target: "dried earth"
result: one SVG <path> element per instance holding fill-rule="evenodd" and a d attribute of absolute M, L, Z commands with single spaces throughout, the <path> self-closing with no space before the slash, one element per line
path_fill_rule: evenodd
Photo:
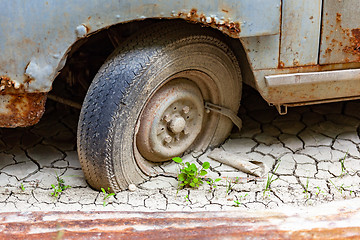
<path fill-rule="evenodd" d="M 0 129 L 0 212 L 19 211 L 47 211 L 58 210 L 63 211 L 78 210 L 163 211 L 167 211 L 252 210 L 274 209 L 285 206 L 312 206 L 327 202 L 360 197 L 360 154 L 359 149 L 360 101 L 354 101 L 290 108 L 287 115 L 280 116 L 274 108 L 269 106 L 253 91 L 247 88 L 247 94 L 245 94 L 239 114 L 243 120 L 243 128 L 240 133 L 236 132 L 220 147 L 228 152 L 245 154 L 249 157 L 266 165 L 269 172 L 264 178 L 257 178 L 210 159 L 206 156 L 212 151 L 183 156 L 184 161 L 194 162 L 199 166 L 207 160 L 211 165 L 207 178 L 222 178 L 212 190 L 207 183 L 197 189 L 187 189 L 177 190 L 178 183 L 175 175 L 179 170 L 179 166 L 173 162 L 167 162 L 158 168 L 159 175 L 140 185 L 133 191 L 124 191 L 106 199 L 104 207 L 104 194 L 91 189 L 85 181 L 76 152 L 76 134 L 78 111 L 48 101 L 46 113 L 39 124 L 28 128 Z M 62 192 L 58 198 L 51 196 L 53 189 L 50 184 L 56 184 L 57 174 L 71 187 Z M 272 180 L 270 188 L 266 189 L 268 178 Z"/>

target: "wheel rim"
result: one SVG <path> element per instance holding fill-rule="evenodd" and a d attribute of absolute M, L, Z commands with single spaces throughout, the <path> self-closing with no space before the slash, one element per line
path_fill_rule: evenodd
<path fill-rule="evenodd" d="M 176 78 L 167 83 L 155 92 L 146 105 L 140 119 L 140 125 L 136 140 L 137 147 L 141 155 L 146 159 L 153 162 L 163 162 L 180 155 L 188 149 L 195 141 L 202 129 L 204 114 L 204 101 L 200 90 L 194 82 L 184 78 Z"/>

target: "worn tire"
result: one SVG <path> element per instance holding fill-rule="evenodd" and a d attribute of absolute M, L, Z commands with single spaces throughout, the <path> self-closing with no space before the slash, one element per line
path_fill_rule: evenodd
<path fill-rule="evenodd" d="M 155 91 L 175 74 L 188 71 L 196 71 L 201 72 L 211 77 L 217 96 L 213 98 L 214 89 L 204 92 L 204 99 L 237 111 L 240 103 L 241 91 L 241 76 L 239 66 L 235 56 L 226 43 L 223 35 L 212 30 L 193 25 L 172 22 L 157 24 L 143 32 L 135 34 L 113 53 L 101 68 L 92 83 L 85 98 L 81 112 L 78 127 L 78 152 L 83 171 L 88 182 L 94 189 L 109 188 L 115 192 L 126 189 L 132 183 L 137 184 L 145 181 L 149 174 L 139 167 L 139 163 L 136 159 L 136 146 L 134 142 L 138 121 L 146 103 Z M 203 149 L 210 145 L 218 145 L 227 137 L 231 130 L 233 124 L 226 117 L 213 113 L 208 113 L 216 120 L 216 124 L 201 142 L 200 146 L 194 143 L 193 148 L 199 147 Z M 204 129 L 208 128 L 204 122 Z"/>

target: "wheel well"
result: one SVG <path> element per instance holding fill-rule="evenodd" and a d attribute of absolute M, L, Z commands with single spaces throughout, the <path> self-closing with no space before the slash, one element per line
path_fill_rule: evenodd
<path fill-rule="evenodd" d="M 68 55 L 66 64 L 60 72 L 53 84 L 53 88 L 52 93 L 56 95 L 61 94 L 62 97 L 71 99 L 78 102 L 82 102 L 86 94 L 88 88 L 99 69 L 111 53 L 128 37 L 134 33 L 141 30 L 154 23 L 162 21 L 177 21 L 184 22 L 184 24 L 200 24 L 198 23 L 191 23 L 181 19 L 172 20 L 160 19 L 147 19 L 140 21 L 135 21 L 114 25 L 98 31 L 97 32 L 77 41 L 72 47 Z M 245 83 L 252 85 L 253 79 L 253 75 L 244 50 L 242 45 L 239 39 L 232 38 L 224 34 L 226 41 L 230 45 L 239 61 L 243 79 Z M 212 31 L 219 31 L 219 30 L 208 27 Z"/>

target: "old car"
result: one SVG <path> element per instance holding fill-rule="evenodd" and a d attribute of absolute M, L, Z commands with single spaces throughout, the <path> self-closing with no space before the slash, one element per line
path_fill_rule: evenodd
<path fill-rule="evenodd" d="M 241 128 L 241 121 L 237 115 L 244 83 L 256 89 L 268 103 L 276 107 L 280 114 L 287 114 L 287 107 L 355 99 L 360 97 L 360 2 L 356 0 L 221 0 L 166 1 L 156 0 L 105 0 L 79 0 L 68 2 L 58 0 L 0 1 L 0 127 L 24 127 L 36 124 L 42 116 L 47 97 L 81 109 L 78 126 L 77 147 L 80 162 L 88 183 L 95 189 L 108 188 L 115 192 L 126 189 L 131 184 L 138 184 L 155 174 L 157 165 L 185 152 L 199 151 L 221 144 L 229 135 L 233 122 Z M 77 85 L 87 92 L 82 105 L 64 95 L 48 94 L 51 89 L 56 90 L 55 79 L 68 85 L 71 90 Z"/>

